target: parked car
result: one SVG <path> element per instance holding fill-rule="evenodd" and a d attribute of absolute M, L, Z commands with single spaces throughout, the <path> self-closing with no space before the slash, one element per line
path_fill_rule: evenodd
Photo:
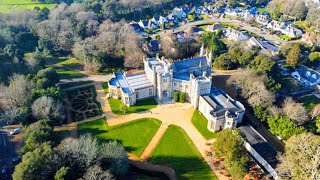
<path fill-rule="evenodd" d="M 1 171 L 1 174 L 0 179 L 1 179 L 5 180 L 7 177 L 7 172 L 5 168 L 4 167 Z"/>
<path fill-rule="evenodd" d="M 21 128 L 17 128 L 13 130 L 8 134 L 13 135 L 18 134 L 21 130 Z"/>
<path fill-rule="evenodd" d="M 15 157 L 11 159 L 11 163 L 15 165 L 19 163 L 20 162 L 20 158 L 19 157 Z"/>

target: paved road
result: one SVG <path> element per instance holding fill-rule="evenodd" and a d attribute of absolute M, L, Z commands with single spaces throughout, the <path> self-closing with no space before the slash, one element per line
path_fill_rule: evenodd
<path fill-rule="evenodd" d="M 154 37 L 158 34 L 161 36 L 167 36 L 171 34 L 173 29 L 175 32 L 184 30 L 191 26 L 193 26 L 206 23 L 219 22 L 223 22 L 230 23 L 235 25 L 239 25 L 239 24 L 243 27 L 240 27 L 241 29 L 246 30 L 253 33 L 258 35 L 262 37 L 271 42 L 273 42 L 277 41 L 282 43 L 286 42 L 286 41 L 279 39 L 277 36 L 269 34 L 265 32 L 261 31 L 261 29 L 254 27 L 251 26 L 238 20 L 232 20 L 223 18 L 219 18 L 211 17 L 213 18 L 209 18 L 202 20 L 196 21 L 184 24 L 178 27 L 173 28 L 164 30 L 161 31 L 156 34 L 152 35 L 152 37 Z M 295 42 L 299 41 L 300 40 L 295 40 Z"/>
<path fill-rule="evenodd" d="M 0 121 L 0 168 L 4 167 L 8 167 L 10 165 L 10 161 L 15 155 L 15 151 L 14 144 L 11 140 L 11 136 L 7 133 L 5 128 L 4 127 L 4 122 Z"/>
<path fill-rule="evenodd" d="M 112 77 L 112 74 L 108 74 L 110 75 L 89 75 L 86 77 L 79 78 L 65 79 L 61 79 L 59 83 L 61 84 L 73 82 L 86 81 L 104 82 L 105 82 L 109 81 Z"/>

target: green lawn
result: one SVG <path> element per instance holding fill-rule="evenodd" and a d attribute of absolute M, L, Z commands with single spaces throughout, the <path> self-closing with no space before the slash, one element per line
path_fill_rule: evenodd
<path fill-rule="evenodd" d="M 31 10 L 35 8 L 36 7 L 42 8 L 46 7 L 50 9 L 56 6 L 56 4 L 51 4 L 41 3 L 35 2 L 31 0 L 0 0 L 0 13 L 8 13 L 12 11 L 19 10 Z"/>
<path fill-rule="evenodd" d="M 157 105 L 157 103 L 155 99 L 151 98 L 143 100 L 140 101 L 137 101 L 135 105 L 130 107 L 128 107 L 128 109 L 126 113 L 127 114 L 135 113 L 152 109 L 156 107 Z M 122 101 L 117 99 L 110 98 L 109 100 L 108 98 L 109 103 L 113 113 L 116 114 L 120 115 L 124 115 L 123 111 L 120 110 L 120 106 L 122 103 Z"/>
<path fill-rule="evenodd" d="M 217 135 L 217 133 L 210 132 L 207 128 L 207 126 L 208 120 L 201 114 L 200 114 L 199 110 L 195 110 L 193 115 L 192 118 L 192 122 L 193 124 L 198 130 L 202 135 L 204 138 L 208 140 L 216 137 Z"/>
<path fill-rule="evenodd" d="M 257 10 L 259 13 L 268 12 L 266 8 L 257 8 Z"/>
<path fill-rule="evenodd" d="M 156 164 L 160 164 L 169 165 L 173 168 L 179 177 L 179 179 L 189 179 L 202 180 L 218 179 L 213 173 L 210 168 L 204 160 L 199 152 L 196 148 L 193 143 L 183 129 L 177 126 L 170 125 L 150 158 L 149 157 L 149 162 Z"/>
<path fill-rule="evenodd" d="M 106 95 L 109 91 L 108 88 L 108 83 L 107 82 L 103 82 L 102 85 L 103 88 Z"/>
<path fill-rule="evenodd" d="M 314 95 L 307 95 L 309 96 L 305 96 L 300 98 L 302 102 L 303 102 L 306 109 L 306 110 L 311 111 L 315 105 L 316 106 L 318 104 L 320 104 L 320 99 L 318 98 Z"/>
<path fill-rule="evenodd" d="M 61 58 L 51 57 L 46 59 L 46 66 L 51 67 L 55 69 L 59 75 L 61 79 L 65 79 L 76 78 L 84 77 L 85 76 L 81 73 L 79 71 L 83 69 L 83 66 L 80 61 L 74 58 Z"/>
<path fill-rule="evenodd" d="M 103 142 L 105 141 L 116 140 L 120 142 L 126 149 L 128 151 L 132 153 L 137 156 L 140 156 L 145 148 L 149 143 L 161 124 L 160 120 L 149 118 L 138 119 L 127 123 L 111 127 L 108 126 L 105 119 L 103 118 L 97 120 L 81 124 L 78 125 L 78 130 L 80 135 L 83 134 L 90 133 L 97 137 L 99 141 Z"/>

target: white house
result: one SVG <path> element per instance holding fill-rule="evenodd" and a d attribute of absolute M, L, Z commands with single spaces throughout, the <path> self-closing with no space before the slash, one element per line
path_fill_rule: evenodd
<path fill-rule="evenodd" d="M 249 39 L 249 36 L 242 32 L 231 28 L 229 28 L 231 27 L 227 28 L 225 32 L 225 36 L 226 36 L 228 40 L 240 41 L 244 41 Z"/>
<path fill-rule="evenodd" d="M 274 56 L 278 54 L 279 49 L 275 46 L 271 44 L 267 41 L 263 41 L 255 38 L 256 37 L 252 37 L 246 41 L 247 47 L 249 48 L 253 48 L 251 47 L 255 46 L 260 48 L 260 52 L 267 55 L 271 55 Z"/>
<path fill-rule="evenodd" d="M 241 15 L 241 11 L 236 9 L 229 9 L 229 8 L 224 11 L 224 12 L 226 15 L 233 16 L 237 16 Z"/>
<path fill-rule="evenodd" d="M 155 17 L 154 17 L 150 20 L 153 22 L 159 25 L 160 24 L 164 24 L 168 23 L 168 19 L 165 17 L 161 16 L 157 16 Z"/>
<path fill-rule="evenodd" d="M 291 37 L 301 36 L 303 34 L 302 30 L 299 29 L 294 27 L 290 24 L 284 23 L 286 22 L 281 22 L 273 20 L 271 22 L 267 24 L 267 28 L 271 29 L 275 31 L 280 31 L 282 33 Z"/>
<path fill-rule="evenodd" d="M 182 8 L 175 7 L 172 11 L 172 13 L 175 17 L 180 18 L 186 18 L 187 16 L 188 15 L 184 12 Z"/>
<path fill-rule="evenodd" d="M 271 22 L 267 24 L 267 28 L 270 29 L 274 30 L 275 31 L 280 31 L 284 30 L 287 26 L 287 23 L 283 22 L 275 21 L 277 20 L 272 20 Z"/>
<path fill-rule="evenodd" d="M 299 81 L 307 86 L 316 86 L 320 84 L 320 73 L 303 65 L 299 67 L 298 67 L 296 71 L 291 74 L 295 79 L 299 80 Z"/>
<path fill-rule="evenodd" d="M 152 19 L 148 20 L 140 20 L 138 24 L 142 29 L 147 29 L 151 30 L 156 29 L 159 27 L 157 23 L 153 21 L 152 20 Z"/>
<path fill-rule="evenodd" d="M 216 23 L 212 25 L 208 25 L 206 30 L 211 32 L 215 32 L 219 29 L 223 30 L 224 28 L 221 24 L 217 23 Z"/>
<path fill-rule="evenodd" d="M 303 34 L 302 30 L 299 29 L 294 27 L 290 24 L 291 25 L 288 25 L 285 29 L 281 30 L 282 33 L 291 37 L 295 37 L 300 36 Z"/>
<path fill-rule="evenodd" d="M 255 21 L 260 24 L 263 25 L 267 25 L 270 21 L 269 17 L 267 16 L 269 15 L 258 14 L 260 15 L 256 16 Z"/>

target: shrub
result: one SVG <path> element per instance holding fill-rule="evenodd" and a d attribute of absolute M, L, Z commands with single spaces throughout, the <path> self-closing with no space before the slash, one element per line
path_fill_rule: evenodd
<path fill-rule="evenodd" d="M 180 92 L 180 97 L 179 98 L 181 103 L 184 103 L 186 100 L 186 94 L 187 93 L 183 92 L 181 94 Z"/>
<path fill-rule="evenodd" d="M 179 92 L 177 91 L 175 91 L 173 95 L 174 102 L 178 102 L 179 100 Z"/>

